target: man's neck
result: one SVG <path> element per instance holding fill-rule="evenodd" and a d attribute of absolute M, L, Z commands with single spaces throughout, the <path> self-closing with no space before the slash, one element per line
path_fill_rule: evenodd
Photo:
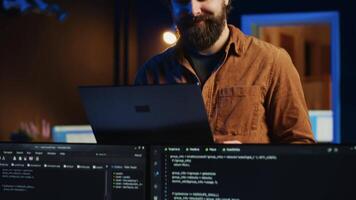
<path fill-rule="evenodd" d="M 229 37 L 230 31 L 227 25 L 227 22 L 225 22 L 225 25 L 223 30 L 220 36 L 216 42 L 213 45 L 206 49 L 198 52 L 199 54 L 204 55 L 211 55 L 216 53 L 220 51 L 224 46 Z"/>

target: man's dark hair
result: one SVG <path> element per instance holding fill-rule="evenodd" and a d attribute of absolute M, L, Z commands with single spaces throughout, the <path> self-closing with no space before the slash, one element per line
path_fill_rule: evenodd
<path fill-rule="evenodd" d="M 234 0 L 229 0 L 229 2 L 226 8 L 226 14 L 228 15 L 232 9 L 233 8 L 232 5 L 232 1 Z M 171 0 L 160 0 L 169 7 L 171 7 Z"/>

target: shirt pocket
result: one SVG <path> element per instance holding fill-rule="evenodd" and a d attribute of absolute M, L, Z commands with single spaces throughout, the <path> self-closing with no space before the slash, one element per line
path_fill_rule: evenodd
<path fill-rule="evenodd" d="M 216 104 L 217 113 L 215 133 L 225 135 L 242 135 L 249 134 L 257 132 L 259 120 L 259 114 L 260 106 L 262 105 L 261 100 L 261 86 L 234 86 L 236 87 L 223 88 L 219 89 L 217 93 L 217 106 Z"/>

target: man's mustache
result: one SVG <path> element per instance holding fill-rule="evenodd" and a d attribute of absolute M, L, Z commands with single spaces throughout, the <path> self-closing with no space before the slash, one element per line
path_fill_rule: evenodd
<path fill-rule="evenodd" d="M 192 16 L 188 15 L 188 16 L 181 17 L 178 24 L 179 24 L 183 27 L 190 27 L 194 25 L 196 23 L 203 21 L 207 21 L 213 19 L 213 16 L 212 15 L 208 15 Z"/>

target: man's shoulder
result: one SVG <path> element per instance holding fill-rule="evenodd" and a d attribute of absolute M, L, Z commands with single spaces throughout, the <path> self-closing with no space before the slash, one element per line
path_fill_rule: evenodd
<path fill-rule="evenodd" d="M 282 48 L 270 43 L 258 38 L 254 36 L 247 35 L 243 33 L 237 28 L 233 31 L 235 32 L 235 36 L 237 40 L 237 44 L 241 45 L 243 52 L 241 58 L 247 60 L 248 64 L 252 60 L 259 61 L 255 64 L 259 63 L 261 65 L 254 65 L 260 68 L 263 64 L 263 68 L 272 70 L 274 72 L 281 71 L 289 73 L 289 71 L 294 70 L 294 66 L 290 56 L 286 50 Z"/>
<path fill-rule="evenodd" d="M 177 54 L 176 51 L 177 51 L 175 46 L 174 46 L 167 49 L 160 53 L 155 55 L 145 62 L 145 64 L 141 67 L 141 71 L 142 69 L 149 70 L 153 70 L 161 67 L 168 66 L 169 66 L 169 63 L 175 62 Z"/>
<path fill-rule="evenodd" d="M 234 26 L 231 25 L 229 26 L 233 32 L 233 38 L 234 42 L 238 45 L 238 49 L 243 51 L 243 53 L 251 54 L 256 55 L 257 51 L 259 55 L 260 56 L 264 56 L 272 58 L 277 55 L 279 54 L 282 49 L 282 48 L 276 46 L 272 44 L 255 37 L 256 36 L 247 35 L 243 33 L 240 29 Z"/>
<path fill-rule="evenodd" d="M 159 78 L 158 74 L 162 72 L 167 71 L 167 68 L 169 68 L 173 66 L 177 63 L 176 60 L 177 56 L 176 54 L 177 50 L 175 46 L 169 48 L 158 54 L 152 57 L 138 69 L 138 71 L 136 75 L 135 84 L 138 85 L 153 84 L 157 84 L 159 79 Z"/>
<path fill-rule="evenodd" d="M 246 36 L 249 38 L 250 42 L 248 46 L 248 50 L 253 51 L 258 51 L 261 57 L 262 56 L 271 56 L 273 57 L 277 55 L 281 52 L 282 48 L 274 45 L 268 42 L 262 40 L 253 36 Z"/>

